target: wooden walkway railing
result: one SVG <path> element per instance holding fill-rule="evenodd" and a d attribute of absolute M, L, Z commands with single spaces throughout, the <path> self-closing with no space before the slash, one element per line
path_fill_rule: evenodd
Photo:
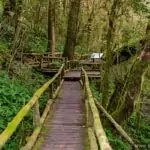
<path fill-rule="evenodd" d="M 83 99 L 85 100 L 86 112 L 86 118 L 87 122 L 86 124 L 88 128 L 88 135 L 89 137 L 91 150 L 98 150 L 98 146 L 99 144 L 101 149 L 102 150 L 112 150 L 112 149 L 109 143 L 104 130 L 100 119 L 99 113 L 97 108 L 93 97 L 92 94 L 89 83 L 88 76 L 85 70 L 82 68 L 81 74 L 83 86 Z M 97 142 L 96 140 L 97 138 Z M 98 144 L 97 143 L 98 140 Z"/>
<path fill-rule="evenodd" d="M 35 92 L 33 96 L 30 100 L 18 113 L 8 125 L 4 131 L 0 134 L 0 148 L 1 150 L 4 145 L 13 134 L 16 130 L 19 125 L 23 119 L 27 114 L 29 111 L 29 110 L 33 108 L 33 117 L 34 123 L 33 123 L 35 128 L 28 142 L 22 149 L 23 150 L 28 150 L 32 149 L 33 146 L 41 130 L 41 128 L 47 115 L 49 111 L 50 106 L 52 105 L 53 101 L 52 99 L 55 99 L 59 90 L 61 86 L 63 81 L 64 69 L 64 63 L 56 75 L 42 86 L 42 87 Z M 39 102 L 38 100 L 40 97 L 49 87 L 49 93 L 50 95 L 49 100 L 42 115 L 43 116 L 40 116 L 39 109 Z M 57 88 L 54 92 L 54 81 L 56 81 L 57 79 Z"/>
<path fill-rule="evenodd" d="M 85 70 L 82 67 L 81 74 L 81 82 L 83 86 L 83 99 L 85 100 L 86 116 L 86 125 L 88 128 L 88 133 L 90 144 L 90 146 L 91 150 L 98 150 L 98 146 L 99 144 L 101 148 L 101 150 L 110 150 L 112 149 L 109 143 L 102 125 L 101 122 L 98 109 L 103 112 L 112 125 L 113 125 L 122 137 L 131 145 L 132 149 L 138 150 L 138 146 L 136 145 L 132 139 L 124 130 L 111 116 L 103 107 L 92 95 L 91 89 L 90 89 L 88 76 Z M 97 143 L 98 140 L 98 144 Z"/>

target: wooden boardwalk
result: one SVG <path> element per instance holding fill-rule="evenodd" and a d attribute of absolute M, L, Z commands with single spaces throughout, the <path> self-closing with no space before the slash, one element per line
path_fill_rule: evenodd
<path fill-rule="evenodd" d="M 22 108 L 4 130 L 0 135 L 0 149 L 2 149 L 13 134 L 21 122 L 31 109 L 33 108 L 33 120 L 34 122 L 33 131 L 27 142 L 21 149 L 24 150 L 98 150 L 99 145 L 102 150 L 112 150 L 102 125 L 98 110 L 96 104 L 99 106 L 99 108 L 106 116 L 112 123 L 121 134 L 134 148 L 134 149 L 138 149 L 137 146 L 131 138 L 125 132 L 105 110 L 97 101 L 95 105 L 94 97 L 92 96 L 92 92 L 90 88 L 89 78 L 100 78 L 101 75 L 99 71 L 87 71 L 82 68 L 82 70 L 78 72 L 65 70 L 65 65 L 63 64 L 55 75 L 34 93 L 32 97 L 28 103 L 24 106 Z M 43 114 L 40 114 L 39 99 L 46 90 L 49 91 L 50 98 L 44 110 Z M 49 117 L 46 116 L 50 109 Z M 83 89 L 87 92 L 84 91 L 84 97 L 82 94 Z M 80 83 L 84 86 L 82 90 Z M 78 80 L 73 80 L 75 78 Z"/>
<path fill-rule="evenodd" d="M 77 81 L 64 81 L 55 107 L 55 111 L 53 114 L 52 118 L 47 120 L 46 123 L 46 128 L 47 132 L 44 136 L 44 141 L 42 142 L 40 150 L 84 150 L 84 145 L 85 131 L 84 124 L 85 126 L 84 113 L 84 105 L 82 102 L 82 91 L 80 83 Z"/>
<path fill-rule="evenodd" d="M 81 78 L 81 71 L 69 71 L 65 73 L 64 79 L 67 80 L 71 80 L 69 79 L 76 80 L 80 80 Z M 88 77 L 91 78 L 98 78 L 98 80 L 101 76 L 99 71 L 87 71 Z"/>

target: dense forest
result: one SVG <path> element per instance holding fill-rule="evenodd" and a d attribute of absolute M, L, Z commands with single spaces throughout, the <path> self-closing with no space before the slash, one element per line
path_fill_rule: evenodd
<path fill-rule="evenodd" d="M 118 123 L 122 126 L 138 146 L 142 150 L 146 150 L 150 149 L 150 71 L 149 63 L 150 57 L 150 4 L 149 0 L 0 0 L 0 133 L 2 133 L 8 124 L 19 111 L 30 99 L 36 90 L 48 80 L 49 78 L 30 66 L 17 59 L 18 57 L 21 58 L 24 53 L 37 53 L 41 54 L 48 53 L 53 57 L 58 53 L 70 60 L 74 60 L 77 55 L 82 56 L 86 54 L 89 56 L 93 53 L 103 53 L 103 66 L 99 70 L 101 73 L 101 79 L 97 82 L 90 82 L 90 86 L 93 94 L 97 100 L 114 119 Z M 15 133 L 4 146 L 3 150 L 17 150 L 21 148 L 27 140 L 32 131 L 32 110 L 28 114 L 24 119 Z M 122 149 L 127 150 L 131 149 L 128 142 L 122 138 L 119 134 L 114 131 L 114 128 L 103 114 L 101 118 L 106 133 L 111 144 L 114 150 L 118 150 Z M 48 94 L 41 97 L 40 109 L 42 113 Z M 59 62 L 53 62 L 59 66 Z"/>

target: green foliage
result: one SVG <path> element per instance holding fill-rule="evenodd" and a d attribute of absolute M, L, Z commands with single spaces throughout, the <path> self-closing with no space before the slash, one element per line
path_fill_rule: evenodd
<path fill-rule="evenodd" d="M 56 51 L 59 52 L 63 52 L 64 48 L 64 44 L 58 43 L 56 43 Z"/>
<path fill-rule="evenodd" d="M 6 127 L 6 126 L 8 122 L 12 120 L 12 118 L 16 115 L 18 111 L 27 101 L 30 97 L 30 94 L 28 93 L 28 89 L 27 89 L 18 83 L 13 80 L 9 79 L 7 75 L 6 74 L 2 74 L 1 76 L 0 85 L 0 103 L 1 107 L 0 112 L 2 118 L 0 122 L 1 122 L 0 127 L 1 125 L 0 132 Z"/>
<path fill-rule="evenodd" d="M 32 94 L 30 90 L 30 93 L 27 88 L 22 85 L 14 80 L 9 78 L 5 73 L 3 73 L 1 74 L 0 87 L 0 124 L 0 133 L 5 129 L 7 125 L 19 111 L 27 102 L 30 98 Z M 12 138 L 11 141 L 7 142 L 10 143 L 4 147 L 6 148 L 3 148 L 7 150 L 11 149 L 14 149 L 16 146 L 16 149 L 18 149 L 19 143 L 19 138 L 21 138 L 22 139 L 20 134 L 16 135 L 20 137 L 18 138 L 16 137 Z M 28 126 L 29 121 L 31 121 L 31 117 L 29 114 L 28 118 L 28 122 L 24 121 L 26 122 L 24 123 L 28 125 L 26 127 L 30 127 L 27 129 L 30 130 L 32 124 Z M 23 128 L 19 128 L 19 129 L 18 133 L 23 132 L 24 130 Z"/>
<path fill-rule="evenodd" d="M 145 26 L 143 26 L 142 27 L 139 22 L 139 27 L 140 25 L 141 27 L 140 29 L 137 33 L 137 30 L 135 30 L 135 27 L 130 25 L 126 25 L 122 30 L 122 37 L 121 44 L 122 42 L 122 47 L 128 46 L 129 47 L 134 47 L 138 48 L 136 49 L 141 48 L 140 41 L 142 39 L 144 39 L 145 34 L 146 33 L 142 31 L 145 29 Z"/>
<path fill-rule="evenodd" d="M 124 142 L 122 138 L 118 136 L 114 136 L 111 130 L 107 129 L 105 129 L 106 134 L 111 145 L 114 150 L 129 150 L 130 148 L 129 144 L 128 144 L 125 142 Z"/>
<path fill-rule="evenodd" d="M 145 4 L 144 4 L 143 0 L 131 0 L 131 4 L 133 9 L 135 13 L 140 13 L 138 12 L 147 13 L 145 14 L 150 13 L 150 11 L 149 7 Z"/>
<path fill-rule="evenodd" d="M 25 42 L 25 50 L 32 52 L 46 52 L 47 50 L 47 38 L 41 37 L 30 35 L 29 34 Z"/>
<path fill-rule="evenodd" d="M 84 46 L 77 45 L 75 48 L 75 52 L 81 54 L 81 53 L 85 54 L 86 53 L 87 55 L 87 48 Z"/>
<path fill-rule="evenodd" d="M 144 78 L 143 91 L 147 96 L 150 90 L 150 64 L 147 70 L 145 78 Z"/>
<path fill-rule="evenodd" d="M 114 91 L 116 85 L 114 80 L 113 77 L 109 77 L 109 93 L 110 97 L 111 95 Z"/>
<path fill-rule="evenodd" d="M 141 146 L 146 146 L 144 147 L 148 146 L 148 145 L 150 142 L 150 124 L 143 118 L 142 117 L 139 123 L 138 121 L 138 117 L 134 115 L 130 117 L 127 122 L 126 127 L 126 131 L 128 131 L 133 138 L 134 136 L 134 139 L 138 144 L 141 150 L 143 150 L 143 147 Z M 138 126 L 139 124 L 139 128 L 137 128 Z"/>
<path fill-rule="evenodd" d="M 100 102 L 102 99 L 102 93 L 100 93 L 97 89 L 96 85 L 92 82 L 91 84 L 90 82 L 90 86 L 94 97 L 96 97 Z"/>
<path fill-rule="evenodd" d="M 28 72 L 28 79 L 29 81 L 21 75 L 20 74 L 21 71 L 18 70 L 18 74 L 13 75 L 11 78 L 4 72 L 1 73 L 0 88 L 0 133 L 5 129 L 7 125 L 19 111 L 30 99 L 35 91 L 45 82 L 42 75 L 32 72 L 32 74 Z M 16 132 L 7 143 L 4 148 L 4 150 L 19 150 L 21 145 L 26 142 L 26 137 L 30 135 L 33 130 L 32 110 L 31 110 L 21 123 L 18 128 Z M 47 99 L 48 94 L 46 94 L 40 98 L 40 108 L 41 114 L 47 102 L 48 97 Z"/>
<path fill-rule="evenodd" d="M 126 124 L 124 128 L 125 128 L 125 130 L 132 138 L 138 145 L 141 150 L 146 149 L 144 150 L 148 149 L 148 148 L 150 141 L 150 124 L 143 118 L 141 118 L 140 122 L 138 122 L 138 118 L 137 116 L 133 116 L 128 119 L 128 121 L 124 124 Z M 106 133 L 110 142 L 113 147 L 114 150 L 127 150 L 131 149 L 128 143 L 121 137 L 113 133 L 112 132 L 110 129 L 105 129 Z M 100 94 L 98 87 L 100 86 L 96 86 L 94 83 L 90 83 L 92 84 L 90 85 L 94 96 L 95 97 L 99 100 L 101 101 L 102 100 L 101 96 L 102 98 L 101 92 Z M 115 85 L 113 80 L 110 80 L 109 85 L 110 83 L 110 90 L 114 91 L 113 90 Z M 147 86 L 148 90 L 149 88 L 149 83 Z M 145 90 L 147 91 L 146 88 Z M 139 125 L 139 129 L 138 127 Z"/>
<path fill-rule="evenodd" d="M 100 87 L 101 85 L 98 81 L 97 83 L 91 82 L 90 85 L 94 98 L 95 96 L 101 103 L 102 99 L 102 93 L 100 91 Z M 110 97 L 113 92 L 115 87 L 115 83 L 113 79 L 111 77 L 109 80 L 109 95 Z"/>
<path fill-rule="evenodd" d="M 3 52 L 9 51 L 8 50 L 8 45 L 7 45 L 1 41 L 0 42 L 0 53 Z"/>
<path fill-rule="evenodd" d="M 12 41 L 14 34 L 15 30 L 14 27 L 10 26 L 12 25 L 7 24 L 2 26 L 3 28 L 2 27 L 3 31 L 2 29 L 0 39 L 1 43 L 3 43 L 10 49 L 12 42 Z"/>
<path fill-rule="evenodd" d="M 62 62 L 58 61 L 53 61 L 50 65 L 54 67 L 60 67 L 62 64 Z"/>

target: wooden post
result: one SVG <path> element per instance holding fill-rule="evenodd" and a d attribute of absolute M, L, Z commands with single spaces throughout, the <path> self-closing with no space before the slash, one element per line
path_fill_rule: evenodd
<path fill-rule="evenodd" d="M 65 66 L 65 70 L 69 69 L 68 68 L 67 63 L 68 60 L 65 56 L 65 63 L 64 61 Z"/>
<path fill-rule="evenodd" d="M 65 65 L 62 70 L 61 76 L 61 80 L 64 76 L 65 72 Z"/>
<path fill-rule="evenodd" d="M 85 84 L 85 78 L 83 74 L 82 78 L 83 76 L 82 82 L 83 80 L 83 101 L 85 104 L 85 100 L 87 99 L 87 92 Z"/>
<path fill-rule="evenodd" d="M 51 62 L 51 58 L 49 57 L 47 57 L 47 67 L 50 67 Z"/>
<path fill-rule="evenodd" d="M 38 100 L 37 100 L 33 108 L 33 125 L 35 128 L 40 126 L 40 117 L 39 104 Z"/>
<path fill-rule="evenodd" d="M 68 68 L 70 71 L 71 64 L 70 60 L 69 62 L 68 60 Z"/>
<path fill-rule="evenodd" d="M 61 81 L 61 73 L 58 77 L 57 82 L 57 86 L 59 86 Z"/>
<path fill-rule="evenodd" d="M 43 56 L 41 56 L 40 63 L 40 70 L 42 68 L 43 58 Z"/>
<path fill-rule="evenodd" d="M 83 69 L 82 71 L 83 67 L 81 70 L 81 78 L 83 85 L 83 91 L 82 95 L 83 93 L 82 97 L 83 96 L 82 100 L 84 101 L 82 102 L 85 102 L 86 96 L 86 92 L 85 81 L 85 77 L 83 73 Z"/>
<path fill-rule="evenodd" d="M 51 63 L 53 63 L 54 59 L 55 58 L 51 57 Z"/>
<path fill-rule="evenodd" d="M 65 65 L 62 69 L 62 70 L 60 74 L 60 81 L 59 86 L 61 83 L 62 78 L 63 80 L 64 75 Z"/>
<path fill-rule="evenodd" d="M 49 99 L 53 99 L 53 83 L 51 83 L 49 87 Z"/>

